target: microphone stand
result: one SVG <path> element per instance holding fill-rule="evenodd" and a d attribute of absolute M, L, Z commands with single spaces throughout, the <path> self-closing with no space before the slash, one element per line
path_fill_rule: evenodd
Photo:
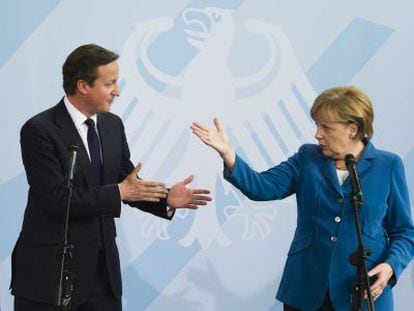
<path fill-rule="evenodd" d="M 362 237 L 361 227 L 358 215 L 358 209 L 363 203 L 358 200 L 357 195 L 352 194 L 353 212 L 354 218 L 357 234 L 358 240 L 358 244 L 357 251 L 351 254 L 350 261 L 352 265 L 356 266 L 357 270 L 357 274 L 358 280 L 353 283 L 351 293 L 351 299 L 352 311 L 363 311 L 364 293 L 366 292 L 368 301 L 368 310 L 375 311 L 375 307 L 373 301 L 372 294 L 370 288 L 370 281 L 368 275 L 368 271 L 366 261 L 367 257 L 371 255 L 371 250 L 364 248 Z"/>
<path fill-rule="evenodd" d="M 366 261 L 367 257 L 371 255 L 371 250 L 365 248 L 363 243 L 361 225 L 359 220 L 358 209 L 362 207 L 364 203 L 358 177 L 355 166 L 356 161 L 353 155 L 347 155 L 345 159 L 352 185 L 352 190 L 351 199 L 354 219 L 358 242 L 357 250 L 351 254 L 349 259 L 352 265 L 356 266 L 357 270 L 357 276 L 358 280 L 352 284 L 351 295 L 351 311 L 364 311 L 364 297 L 366 292 L 368 303 L 368 311 L 375 311 L 375 308 L 370 287 L 370 283 Z"/>
<path fill-rule="evenodd" d="M 59 255 L 61 255 L 60 264 L 60 269 L 58 289 L 56 305 L 60 311 L 70 311 L 70 305 L 73 289 L 73 277 L 71 271 L 71 262 L 73 245 L 69 241 L 68 237 L 69 219 L 73 186 L 74 169 L 75 167 L 77 152 L 77 145 L 70 145 L 68 148 L 69 155 L 67 183 L 68 195 L 67 205 L 64 224 L 64 236 L 63 243 L 59 251 Z"/>

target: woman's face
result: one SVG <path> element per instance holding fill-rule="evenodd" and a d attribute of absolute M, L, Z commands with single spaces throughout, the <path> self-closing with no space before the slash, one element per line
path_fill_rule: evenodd
<path fill-rule="evenodd" d="M 352 152 L 355 145 L 356 140 L 354 138 L 357 134 L 357 128 L 356 124 L 350 123 L 345 123 L 326 118 L 321 118 L 316 121 L 316 130 L 315 137 L 324 155 L 337 160 L 344 159 L 345 155 Z"/>

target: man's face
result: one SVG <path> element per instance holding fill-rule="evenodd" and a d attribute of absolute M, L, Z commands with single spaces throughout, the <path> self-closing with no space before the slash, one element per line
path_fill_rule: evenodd
<path fill-rule="evenodd" d="M 113 101 L 115 97 L 120 95 L 120 90 L 117 82 L 118 78 L 119 66 L 116 60 L 112 62 L 98 67 L 97 70 L 98 78 L 94 81 L 93 85 L 86 85 L 87 92 L 85 96 L 85 101 L 86 105 L 85 110 L 90 115 L 103 112 L 109 112 Z"/>

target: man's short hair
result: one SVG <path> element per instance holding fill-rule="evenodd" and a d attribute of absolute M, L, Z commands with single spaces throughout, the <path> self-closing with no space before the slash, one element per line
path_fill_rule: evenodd
<path fill-rule="evenodd" d="M 63 81 L 63 86 L 64 90 L 67 95 L 75 95 L 78 80 L 85 80 L 89 85 L 93 86 L 94 81 L 98 78 L 97 67 L 108 64 L 118 59 L 119 55 L 102 47 L 95 44 L 86 44 L 88 45 L 83 45 L 77 48 L 69 54 L 62 67 Z"/>

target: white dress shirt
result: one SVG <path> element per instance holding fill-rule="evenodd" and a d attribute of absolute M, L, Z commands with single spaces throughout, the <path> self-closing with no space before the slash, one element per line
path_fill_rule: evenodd
<path fill-rule="evenodd" d="M 90 159 L 90 156 L 88 144 L 87 139 L 88 127 L 85 123 L 85 122 L 88 118 L 82 113 L 71 103 L 70 103 L 69 99 L 65 96 L 64 98 L 64 102 L 65 106 L 68 111 L 71 118 L 74 123 L 77 130 L 82 140 L 89 157 Z M 95 126 L 97 129 L 97 115 L 95 114 L 90 117 L 89 118 L 93 120 L 95 122 Z M 97 132 L 98 136 L 99 138 L 99 132 L 98 134 Z"/>

